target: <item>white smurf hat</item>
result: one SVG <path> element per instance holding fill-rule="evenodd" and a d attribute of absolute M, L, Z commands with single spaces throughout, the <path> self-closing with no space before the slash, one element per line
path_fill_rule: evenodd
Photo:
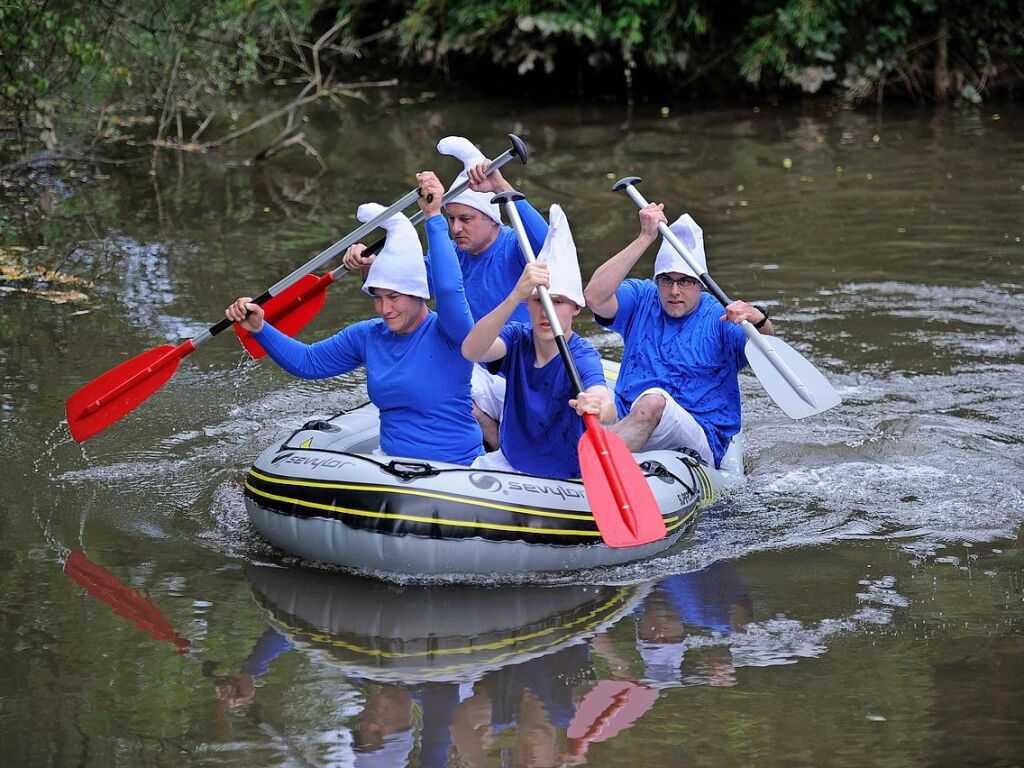
<path fill-rule="evenodd" d="M 702 230 L 696 223 L 689 214 L 682 214 L 669 228 L 688 250 L 701 268 L 701 272 L 707 273 L 707 264 Z M 672 272 L 682 273 L 694 277 L 699 277 L 670 243 L 663 239 L 655 261 L 654 275 Z"/>
<path fill-rule="evenodd" d="M 453 156 L 464 163 L 464 170 L 455 180 L 448 191 L 468 179 L 468 170 L 472 167 L 487 159 L 468 139 L 457 136 L 449 136 L 440 140 L 437 145 L 438 151 L 442 154 Z M 482 212 L 497 223 L 501 225 L 501 218 L 500 207 L 496 204 L 490 203 L 494 193 L 476 192 L 469 188 L 447 202 L 466 205 Z"/>
<path fill-rule="evenodd" d="M 537 261 L 547 262 L 549 266 L 549 293 L 565 296 L 581 307 L 585 305 L 581 276 L 578 260 L 577 252 L 567 218 L 559 205 L 555 204 L 550 207 L 548 231 Z"/>
<path fill-rule="evenodd" d="M 362 291 L 372 295 L 371 289 L 380 288 L 429 300 L 429 293 L 423 249 L 415 229 L 407 217 L 400 213 L 386 219 L 380 226 L 387 231 L 385 244 L 370 266 Z M 359 206 L 356 218 L 365 223 L 384 211 L 384 206 L 374 203 L 367 203 Z"/>

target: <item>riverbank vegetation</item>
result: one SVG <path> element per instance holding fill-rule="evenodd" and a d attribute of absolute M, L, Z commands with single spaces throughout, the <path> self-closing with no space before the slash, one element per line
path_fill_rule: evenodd
<path fill-rule="evenodd" d="M 546 0 L 298 0 L 284 4 L 270 0 L 227 0 L 211 3 L 104 0 L 94 3 L 6 0 L 0 6 L 0 150 L 8 169 L 28 163 L 83 160 L 117 163 L 126 154 L 117 147 L 140 147 L 156 160 L 161 152 L 201 152 L 222 149 L 259 131 L 261 145 L 247 157 L 258 162 L 292 146 L 319 157 L 303 131 L 306 110 L 316 103 L 342 104 L 370 89 L 416 78 L 536 98 L 693 99 L 797 99 L 811 94 L 851 105 L 897 98 L 926 102 L 977 103 L 988 98 L 1019 95 L 1024 78 L 1024 9 L 1017 0 L 896 0 L 886 5 L 865 0 L 749 0 L 729 4 L 664 0 Z M 242 119 L 236 107 L 248 88 L 277 87 L 279 101 L 259 115 Z"/>

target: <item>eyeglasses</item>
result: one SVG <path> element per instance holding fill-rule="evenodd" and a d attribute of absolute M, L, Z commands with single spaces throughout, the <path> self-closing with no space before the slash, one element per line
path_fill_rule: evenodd
<path fill-rule="evenodd" d="M 699 279 L 690 276 L 686 276 L 676 279 L 672 278 L 667 274 L 659 274 L 656 278 L 659 285 L 666 288 L 670 288 L 674 285 L 684 288 L 688 288 L 700 284 Z"/>

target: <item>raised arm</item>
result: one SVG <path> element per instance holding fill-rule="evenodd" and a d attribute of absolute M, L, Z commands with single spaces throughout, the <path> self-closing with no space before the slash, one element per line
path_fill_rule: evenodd
<path fill-rule="evenodd" d="M 516 285 L 506 298 L 493 310 L 479 320 L 462 344 L 462 355 L 472 362 L 488 362 L 500 359 L 506 355 L 506 344 L 497 336 L 518 306 L 529 298 L 535 288 L 540 285 L 548 286 L 548 264 L 541 262 L 536 262 L 526 265 Z"/>
<path fill-rule="evenodd" d="M 419 203 L 425 215 L 425 227 L 428 242 L 430 279 L 435 298 L 438 318 L 442 332 L 455 347 L 459 346 L 473 327 L 473 319 L 465 294 L 461 270 L 449 235 L 448 226 L 440 212 L 444 189 L 435 174 L 429 170 L 416 174 L 417 182 L 422 192 Z"/>
<path fill-rule="evenodd" d="M 606 318 L 614 318 L 618 311 L 618 303 L 615 294 L 622 282 L 653 242 L 658 238 L 658 222 L 667 223 L 662 204 L 652 203 L 639 210 L 640 232 L 636 239 L 614 256 L 599 267 L 594 273 L 584 291 L 584 295 L 587 305 L 596 315 Z"/>
<path fill-rule="evenodd" d="M 526 200 L 520 200 L 515 203 L 527 234 L 528 240 L 536 253 L 540 250 L 547 236 L 548 226 L 547 222 L 541 214 Z M 500 170 L 495 170 L 489 177 L 486 172 L 491 161 L 484 161 L 469 169 L 467 173 L 470 181 L 471 190 L 482 192 L 492 192 L 496 194 L 513 190 L 513 188 L 502 176 Z M 524 254 L 523 263 L 527 261 Z"/>

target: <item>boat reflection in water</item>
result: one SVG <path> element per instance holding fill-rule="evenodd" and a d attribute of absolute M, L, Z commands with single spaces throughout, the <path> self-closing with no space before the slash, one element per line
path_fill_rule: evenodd
<path fill-rule="evenodd" d="M 453 753 L 466 765 L 484 764 L 494 750 L 504 751 L 514 764 L 560 764 L 583 751 L 608 707 L 593 699 L 584 708 L 577 695 L 595 686 L 589 640 L 638 608 L 650 585 L 609 586 L 403 587 L 331 573 L 250 566 L 245 570 L 255 598 L 272 627 L 261 637 L 243 668 L 255 678 L 267 670 L 274 658 L 293 647 L 341 666 L 344 675 L 364 692 L 365 702 L 351 733 L 355 765 L 447 765 Z M 584 723 L 577 716 L 577 704 L 592 713 Z M 628 695 L 609 698 L 620 710 Z M 574 729 L 582 735 L 573 741 L 566 732 Z"/>

